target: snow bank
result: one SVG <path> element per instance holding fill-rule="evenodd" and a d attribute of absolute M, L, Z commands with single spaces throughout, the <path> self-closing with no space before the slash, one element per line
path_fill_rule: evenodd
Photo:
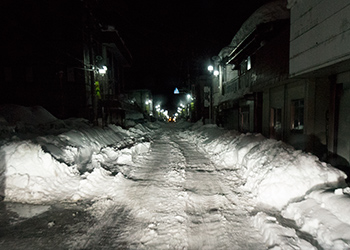
<path fill-rule="evenodd" d="M 22 124 L 25 132 L 30 128 L 30 140 L 21 140 L 16 136 L 0 141 L 0 196 L 5 197 L 5 200 L 30 203 L 37 203 L 57 201 L 75 201 L 81 199 L 91 199 L 95 197 L 115 197 L 117 187 L 125 176 L 121 171 L 127 172 L 128 164 L 132 164 L 136 156 L 147 152 L 150 146 L 149 137 L 153 130 L 142 125 L 138 125 L 129 130 L 113 125 L 103 128 L 87 126 L 83 119 L 70 119 L 64 122 L 64 132 L 57 134 L 61 128 L 37 126 L 44 123 L 61 122 L 41 107 L 30 108 L 10 105 L 2 107 L 1 114 L 6 126 Z M 32 129 L 34 125 L 43 135 L 35 136 Z M 52 134 L 48 132 L 53 130 L 57 133 Z"/>
<path fill-rule="evenodd" d="M 318 249 L 305 240 L 299 238 L 295 229 L 291 228 L 286 228 L 279 224 L 275 217 L 270 216 L 263 212 L 259 212 L 254 218 L 254 226 L 259 229 L 262 233 L 265 242 L 270 246 L 276 246 L 268 249 L 277 249 L 275 250 L 284 249 L 292 249 L 314 250 Z"/>
<path fill-rule="evenodd" d="M 150 146 L 150 142 L 139 143 L 132 147 L 121 150 L 108 147 L 103 148 L 100 152 L 94 152 L 86 166 L 91 171 L 86 171 L 81 174 L 75 162 L 70 166 L 57 160 L 50 154 L 43 151 L 40 145 L 25 141 L 8 143 L 0 148 L 0 155 L 1 163 L 0 168 L 2 188 L 0 195 L 4 196 L 6 201 L 11 201 L 31 203 L 37 203 L 59 201 L 75 201 L 84 199 L 103 198 L 115 198 L 121 181 L 125 178 L 123 173 L 120 172 L 123 168 L 117 166 L 122 165 L 127 168 L 127 164 L 132 164 L 135 157 L 148 151 Z"/>
<path fill-rule="evenodd" d="M 5 200 L 34 203 L 39 202 L 45 202 L 53 200 L 66 200 L 71 198 L 72 193 L 76 192 L 79 181 L 79 173 L 76 168 L 68 166 L 55 160 L 41 149 L 40 145 L 34 144 L 28 141 L 14 142 L 0 148 L 0 157 L 1 161 L 0 170 L 2 174 L 4 188 L 1 195 L 5 196 Z"/>
<path fill-rule="evenodd" d="M 195 124 L 192 128 L 192 132 L 186 131 L 181 134 L 182 137 L 192 141 L 209 154 L 211 159 L 218 168 L 236 170 L 233 174 L 237 174 L 242 180 L 242 188 L 250 192 L 256 202 L 257 211 L 261 210 L 252 219 L 255 227 L 259 229 L 270 249 L 318 249 L 349 249 L 350 243 L 350 188 L 345 186 L 344 180 L 346 176 L 343 172 L 319 160 L 313 155 L 304 153 L 291 147 L 280 141 L 268 139 L 259 134 L 242 134 L 232 131 L 226 131 L 211 125 L 205 125 Z"/>
<path fill-rule="evenodd" d="M 310 193 L 303 201 L 291 204 L 281 213 L 284 217 L 295 221 L 300 230 L 309 234 L 317 240 L 321 244 L 324 249 L 349 249 L 350 241 L 350 202 L 349 195 L 343 194 L 343 189 L 337 189 L 333 192 L 326 190 L 317 190 Z"/>
<path fill-rule="evenodd" d="M 47 123 L 52 122 L 57 120 L 57 118 L 55 117 L 45 109 L 40 106 L 30 107 L 25 107 L 17 105 L 7 104 L 8 105 L 4 105 L 0 106 L 0 116 L 4 118 L 9 125 L 15 125 L 19 123 L 30 125 L 35 125 Z"/>
<path fill-rule="evenodd" d="M 235 169 L 241 173 L 244 188 L 253 194 L 257 202 L 265 206 L 280 210 L 291 202 L 297 200 L 302 199 L 306 194 L 314 189 L 326 186 L 331 187 L 335 187 L 344 186 L 346 175 L 341 171 L 325 163 L 319 161 L 317 157 L 295 150 L 291 147 L 279 141 L 268 139 L 259 134 L 240 134 L 236 132 L 229 132 L 221 129 L 215 128 L 215 125 L 208 125 L 197 127 L 195 124 L 192 135 L 188 132 L 183 136 L 192 140 L 207 151 L 218 167 L 225 168 Z"/>

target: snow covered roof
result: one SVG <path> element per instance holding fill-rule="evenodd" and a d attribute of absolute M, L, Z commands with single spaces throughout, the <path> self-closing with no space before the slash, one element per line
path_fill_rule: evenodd
<path fill-rule="evenodd" d="M 287 7 L 287 2 L 284 0 L 276 0 L 278 1 L 273 1 L 266 4 L 261 7 L 254 12 L 243 24 L 237 33 L 236 33 L 231 42 L 228 46 L 222 49 L 219 55 L 223 58 L 228 55 L 231 50 L 236 47 L 248 36 L 253 32 L 259 24 L 267 23 L 278 20 L 289 19 L 290 13 Z"/>

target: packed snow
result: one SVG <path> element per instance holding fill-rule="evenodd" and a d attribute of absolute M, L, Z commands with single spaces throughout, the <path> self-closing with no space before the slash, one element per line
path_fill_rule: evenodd
<path fill-rule="evenodd" d="M 315 156 L 296 150 L 283 142 L 265 138 L 260 134 L 244 134 L 219 128 L 215 125 L 190 124 L 185 122 L 179 122 L 171 125 L 178 138 L 194 145 L 209 158 L 212 163 L 205 171 L 221 171 L 229 186 L 223 188 L 239 190 L 247 196 L 239 197 L 232 197 L 232 204 L 221 203 L 228 206 L 249 204 L 251 222 L 260 232 L 267 246 L 272 249 L 350 249 L 350 190 L 345 181 L 347 176 L 341 171 L 319 160 Z M 1 146 L 0 151 L 0 194 L 6 202 L 13 202 L 45 205 L 60 202 L 90 201 L 94 204 L 87 210 L 95 216 L 99 217 L 119 200 L 130 206 L 138 206 L 136 201 L 126 195 L 126 190 L 133 188 L 131 184 L 134 168 L 150 152 L 154 136 L 167 129 L 170 125 L 158 122 L 138 124 L 128 130 L 112 124 L 104 128 L 90 126 L 86 120 L 82 119 L 59 120 L 41 107 L 23 107 L 14 105 L 0 107 Z M 177 185 L 182 184 L 185 164 L 177 161 L 176 167 L 183 166 L 179 170 L 169 172 L 167 176 L 159 177 Z M 185 201 L 195 205 L 184 191 L 180 194 L 167 209 L 180 209 Z M 175 238 L 180 242 L 185 233 L 183 227 L 176 227 L 172 229 Z M 167 193 L 159 189 L 159 196 L 148 201 L 148 205 L 160 203 Z M 176 218 L 166 217 L 171 226 L 184 219 L 180 211 Z M 150 224 L 148 233 L 143 240 L 149 242 L 154 232 Z M 170 166 L 181 154 L 174 150 L 172 158 L 168 159 Z M 220 203 L 221 196 L 215 196 L 216 202 Z M 199 159 L 193 166 L 203 164 Z M 139 204 L 139 215 L 143 211 Z M 202 174 L 204 179 L 210 176 Z M 204 203 L 210 206 L 211 201 Z"/>

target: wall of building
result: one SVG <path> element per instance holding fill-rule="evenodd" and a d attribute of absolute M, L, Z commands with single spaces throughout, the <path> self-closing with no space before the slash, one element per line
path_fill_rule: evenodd
<path fill-rule="evenodd" d="M 347 0 L 311 0 L 309 1 L 296 1 L 295 5 L 291 8 L 290 57 L 290 75 L 295 76 L 314 71 L 350 59 L 350 2 Z"/>
<path fill-rule="evenodd" d="M 337 150 L 337 154 L 341 157 L 347 160 L 348 164 L 350 161 L 350 105 L 350 71 L 337 75 L 337 83 L 342 85 L 342 90 L 340 95 L 339 110 L 339 121 L 338 134 L 337 143 L 338 141 Z"/>
<path fill-rule="evenodd" d="M 308 1 L 294 1 L 291 7 L 290 58 L 290 77 L 303 79 L 306 83 L 305 88 L 306 111 L 305 143 L 306 149 L 312 149 L 314 154 L 336 166 L 349 166 L 350 156 L 350 122 L 348 116 L 350 109 L 350 20 L 350 2 L 346 0 L 312 0 Z"/>
<path fill-rule="evenodd" d="M 284 80 L 288 79 L 289 71 L 288 73 L 289 63 L 289 23 L 285 22 L 283 29 L 279 33 L 274 35 L 274 37 L 270 37 L 262 42 L 263 46 L 252 56 L 252 68 L 253 74 L 256 78 L 253 84 L 252 89 L 254 91 L 260 91 L 266 86 L 270 86 L 274 84 L 278 84 Z"/>

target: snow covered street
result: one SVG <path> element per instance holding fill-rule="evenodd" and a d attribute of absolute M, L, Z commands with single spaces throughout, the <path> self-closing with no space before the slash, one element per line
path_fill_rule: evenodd
<path fill-rule="evenodd" d="M 320 161 L 314 156 L 298 151 L 279 141 L 267 139 L 258 134 L 243 134 L 219 128 L 215 125 L 190 124 L 185 122 L 173 123 L 151 123 L 139 124 L 128 130 L 112 125 L 103 129 L 90 126 L 81 120 L 60 121 L 53 119 L 47 123 L 48 114 L 42 111 L 31 110 L 33 118 L 15 128 L 8 123 L 3 122 L 0 152 L 1 161 L 0 172 L 0 194 L 5 198 L 0 204 L 0 249 L 237 249 L 350 249 L 350 191 L 345 182 L 346 174 Z M 46 121 L 33 125 L 33 120 Z"/>
<path fill-rule="evenodd" d="M 101 217 L 100 224 L 96 224 L 88 233 L 88 239 L 81 248 L 93 248 L 106 244 L 102 239 L 109 234 L 107 247 L 116 248 L 123 243 L 133 249 L 230 249 L 233 245 L 237 249 L 265 249 L 262 237 L 249 220 L 249 211 L 252 207 L 246 202 L 242 202 L 238 205 L 234 203 L 243 194 L 233 188 L 238 184 L 231 183 L 232 190 L 223 172 L 217 171 L 209 159 L 193 145 L 177 136 L 178 130 L 169 130 L 157 134 L 153 141 L 149 152 L 134 159 L 135 164 L 132 171 L 128 174 L 123 196 L 117 204 L 112 205 L 110 209 Z M 128 218 L 119 237 L 110 234 L 115 225 L 122 207 L 128 211 Z"/>

